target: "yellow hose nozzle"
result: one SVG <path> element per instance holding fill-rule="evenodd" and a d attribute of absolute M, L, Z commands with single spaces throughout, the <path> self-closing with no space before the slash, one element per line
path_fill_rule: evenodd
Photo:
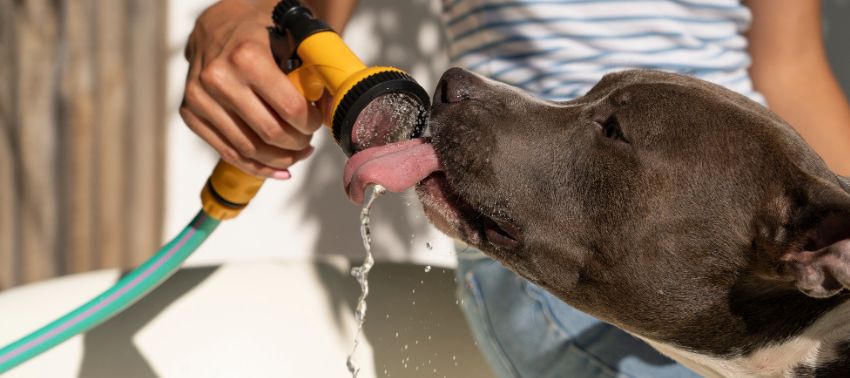
<path fill-rule="evenodd" d="M 338 34 L 323 22 L 312 17 L 312 13 L 296 0 L 283 0 L 276 6 L 273 17 L 278 35 L 288 35 L 296 51 L 287 62 L 287 76 L 299 92 L 309 101 L 318 101 L 326 90 L 333 96 L 332 117 L 331 131 L 336 141 L 347 155 L 352 155 L 357 148 L 352 141 L 351 135 L 357 118 L 362 110 L 375 99 L 390 93 L 402 93 L 420 105 L 415 124 L 401 135 L 408 138 L 420 136 L 424 126 L 424 114 L 431 103 L 428 94 L 414 79 L 399 69 L 391 67 L 367 67 L 345 44 Z M 264 178 L 250 175 L 223 161 L 219 161 L 201 194 L 204 211 L 210 216 L 218 220 L 233 219 L 245 208 L 263 184 Z"/>

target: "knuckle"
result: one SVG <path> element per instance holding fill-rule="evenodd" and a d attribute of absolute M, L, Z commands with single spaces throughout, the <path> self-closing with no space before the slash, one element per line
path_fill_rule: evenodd
<path fill-rule="evenodd" d="M 219 60 L 215 60 L 203 68 L 200 74 L 200 81 L 205 87 L 220 88 L 224 87 L 225 80 L 227 73 L 227 66 Z"/>
<path fill-rule="evenodd" d="M 197 127 L 194 121 L 194 118 L 189 109 L 182 105 L 179 110 L 179 115 L 184 121 L 184 122 L 189 129 L 195 131 Z"/>
<path fill-rule="evenodd" d="M 287 96 L 283 101 L 282 105 L 288 116 L 300 118 L 301 116 L 306 115 L 308 111 L 306 101 L 298 96 Z"/>
<path fill-rule="evenodd" d="M 286 135 L 284 131 L 277 125 L 265 125 L 260 127 L 257 131 L 258 134 L 263 141 L 270 144 L 280 144 L 286 140 Z"/>
<path fill-rule="evenodd" d="M 201 91 L 204 91 L 196 82 L 191 82 L 186 85 L 184 96 L 184 104 L 186 105 L 193 106 L 199 104 L 201 96 Z"/>
<path fill-rule="evenodd" d="M 243 42 L 234 49 L 230 57 L 232 62 L 240 68 L 245 68 L 253 66 L 258 60 L 263 58 L 263 53 L 260 46 L 256 43 L 252 42 Z"/>
<path fill-rule="evenodd" d="M 248 141 L 243 142 L 234 143 L 236 149 L 242 156 L 251 159 L 256 158 L 258 154 L 258 150 L 256 146 L 252 143 Z"/>
<path fill-rule="evenodd" d="M 188 123 L 190 119 L 190 115 L 189 114 L 190 112 L 188 108 L 185 104 L 184 104 L 180 106 L 179 110 L 179 114 L 183 120 L 187 122 Z"/>
<path fill-rule="evenodd" d="M 239 153 L 235 150 L 231 148 L 222 148 L 219 152 L 222 159 L 231 164 L 240 167 L 241 167 L 245 164 L 242 164 Z"/>

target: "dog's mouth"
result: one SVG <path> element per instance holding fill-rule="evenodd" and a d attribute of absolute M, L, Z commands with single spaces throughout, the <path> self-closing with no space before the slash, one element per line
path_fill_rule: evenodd
<path fill-rule="evenodd" d="M 360 205 L 364 200 L 365 189 L 372 184 L 379 184 L 394 192 L 400 192 L 414 186 L 430 221 L 443 232 L 477 247 L 488 250 L 508 251 L 517 249 L 522 243 L 522 232 L 516 223 L 503 216 L 495 216 L 493 212 L 474 205 L 461 194 L 462 190 L 453 187 L 446 178 L 446 172 L 432 145 L 426 139 L 416 139 L 408 141 L 370 148 L 355 154 L 346 164 L 344 178 L 345 189 L 350 199 Z"/>
<path fill-rule="evenodd" d="M 522 235 L 520 228 L 512 221 L 501 217 L 489 215 L 479 208 L 473 205 L 454 189 L 446 178 L 445 171 L 432 173 L 418 184 L 416 190 L 426 214 L 431 222 L 441 230 L 449 235 L 460 239 L 474 246 L 488 250 L 496 249 L 505 251 L 517 249 L 521 245 Z"/>

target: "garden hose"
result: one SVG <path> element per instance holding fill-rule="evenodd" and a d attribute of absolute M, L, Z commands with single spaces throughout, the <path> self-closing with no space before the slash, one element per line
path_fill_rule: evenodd
<path fill-rule="evenodd" d="M 402 70 L 392 67 L 368 67 L 345 45 L 340 36 L 296 0 L 283 0 L 276 6 L 273 16 L 275 27 L 270 30 L 280 36 L 289 38 L 294 50 L 291 57 L 283 63 L 285 73 L 298 91 L 309 101 L 318 101 L 326 92 L 333 97 L 331 110 L 332 118 L 331 131 L 337 143 L 348 156 L 363 148 L 421 136 L 425 125 L 430 99 L 426 91 Z M 219 161 L 201 193 L 202 210 L 184 230 L 156 254 L 109 289 L 90 301 L 47 325 L 0 349 L 0 370 L 1 374 L 78 334 L 88 331 L 126 309 L 171 276 L 180 266 L 204 241 L 223 220 L 234 218 L 245 208 L 263 184 L 264 178 L 250 175 L 223 161 Z M 373 104 L 380 104 L 379 111 L 393 106 L 394 114 L 409 113 L 400 118 L 389 118 L 392 130 L 379 130 L 358 124 L 358 117 Z"/>
<path fill-rule="evenodd" d="M 123 278 L 109 289 L 83 305 L 39 329 L 0 349 L 0 374 L 1 374 L 78 334 L 88 331 L 116 315 L 146 295 L 177 271 L 182 263 L 197 249 L 216 228 L 220 222 L 202 211 L 198 213 L 189 225 L 176 237 L 151 258 Z"/>

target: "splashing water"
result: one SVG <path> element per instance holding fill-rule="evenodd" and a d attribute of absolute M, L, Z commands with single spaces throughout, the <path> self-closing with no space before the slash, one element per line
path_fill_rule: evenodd
<path fill-rule="evenodd" d="M 357 330 L 354 339 L 354 346 L 346 361 L 347 368 L 354 378 L 359 374 L 360 368 L 354 360 L 354 355 L 359 344 L 367 309 L 366 298 L 369 292 L 368 279 L 368 274 L 374 264 L 374 260 L 371 251 L 370 211 L 376 199 L 387 191 L 382 185 L 373 185 L 360 214 L 360 229 L 364 247 L 366 254 L 366 258 L 361 266 L 352 268 L 350 274 L 356 279 L 360 286 L 361 290 L 355 312 L 355 318 L 358 324 Z"/>
<path fill-rule="evenodd" d="M 404 93 L 395 92 L 383 95 L 371 101 L 360 113 L 352 129 L 351 141 L 355 150 L 362 150 L 371 147 L 378 146 L 409 139 L 415 136 L 417 129 L 425 124 L 428 112 L 416 98 Z"/>

